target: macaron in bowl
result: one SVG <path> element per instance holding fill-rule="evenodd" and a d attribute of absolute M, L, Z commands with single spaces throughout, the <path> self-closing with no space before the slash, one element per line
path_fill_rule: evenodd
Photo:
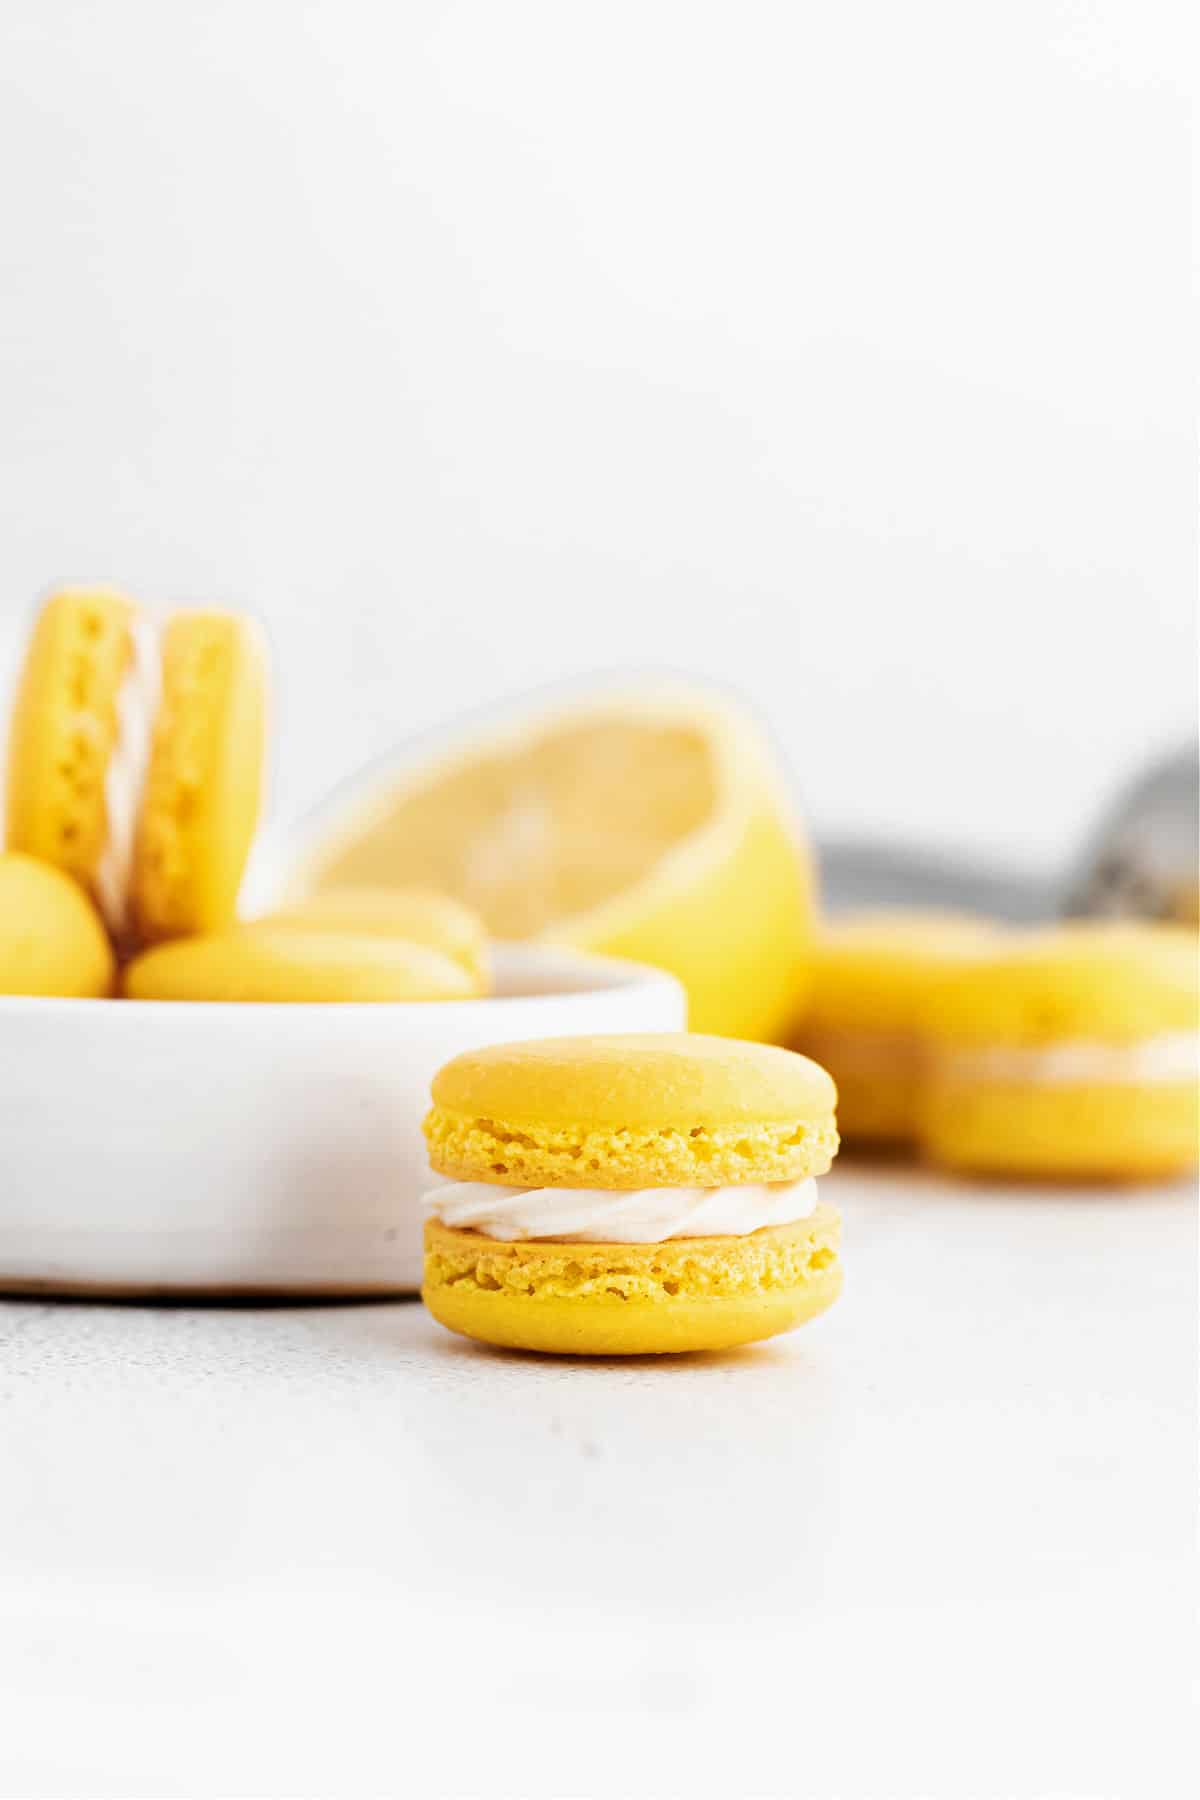
<path fill-rule="evenodd" d="M 256 926 L 307 933 L 336 931 L 368 936 L 399 939 L 430 947 L 461 965 L 477 982 L 487 985 L 489 963 L 488 937 L 483 920 L 472 908 L 436 890 L 425 888 L 332 888 L 296 901 L 254 921 Z"/>
<path fill-rule="evenodd" d="M 982 1174 L 1129 1182 L 1185 1172 L 1197 1162 L 1200 1115 L 1200 1005 L 1196 936 L 1186 927 L 1128 922 L 1069 925 L 1014 937 L 942 980 L 928 997 L 923 1020 L 930 1061 L 921 1101 L 920 1135 L 925 1154 L 944 1166 Z"/>
<path fill-rule="evenodd" d="M 495 1046 L 459 1056 L 436 1074 L 425 1130 L 431 1166 L 441 1180 L 426 1198 L 424 1300 L 436 1319 L 453 1331 L 491 1344 L 572 1355 L 616 1355 L 720 1349 L 771 1337 L 817 1315 L 833 1303 L 841 1288 L 838 1214 L 817 1198 L 815 1178 L 829 1168 L 837 1148 L 834 1084 L 822 1068 L 784 1049 L 689 1033 L 561 1038 Z"/>
<path fill-rule="evenodd" d="M 102 921 L 77 883 L 58 869 L 21 853 L 0 852 L 0 995 L 45 996 L 92 999 L 111 994 L 115 976 L 114 958 Z"/>
<path fill-rule="evenodd" d="M 122 992 L 131 1000 L 224 1003 L 376 1003 L 454 1001 L 479 998 L 485 993 L 484 977 L 438 949 L 397 937 L 330 929 L 304 930 L 261 924 L 171 941 L 144 950 L 123 969 Z"/>
<path fill-rule="evenodd" d="M 16 690 L 9 731 L 6 788 L 6 847 L 35 856 L 74 877 L 97 904 L 113 939 L 124 946 L 221 928 L 234 919 L 240 882 L 261 809 L 265 747 L 266 673 L 262 636 L 248 619 L 221 611 L 178 611 L 158 619 L 115 591 L 96 588 L 57 591 L 43 606 L 35 622 Z"/>

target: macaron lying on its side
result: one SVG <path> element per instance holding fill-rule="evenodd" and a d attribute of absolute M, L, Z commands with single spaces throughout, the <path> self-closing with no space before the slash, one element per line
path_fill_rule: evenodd
<path fill-rule="evenodd" d="M 55 867 L 19 853 L 0 853 L 0 994 L 95 998 L 111 994 L 114 978 L 114 958 L 101 919 L 77 883 Z"/>
<path fill-rule="evenodd" d="M 350 888 L 329 890 L 292 903 L 254 922 L 272 929 L 310 932 L 345 931 L 360 935 L 402 939 L 437 950 L 463 966 L 475 978 L 486 983 L 489 973 L 488 938 L 482 919 L 466 905 L 436 891 L 419 888 Z"/>
<path fill-rule="evenodd" d="M 6 807 L 6 846 L 38 857 L 74 877 L 95 900 L 114 939 L 123 944 L 152 942 L 230 924 L 262 801 L 266 692 L 265 658 L 259 633 L 247 619 L 220 611 L 179 611 L 160 623 L 120 594 L 99 588 L 59 591 L 44 605 L 35 623 L 17 688 L 9 732 Z"/>
<path fill-rule="evenodd" d="M 126 998 L 137 1000 L 211 1002 L 386 1002 L 472 999 L 483 993 L 483 982 L 441 951 L 402 940 L 335 931 L 309 932 L 265 926 L 248 926 L 214 934 L 197 936 L 154 947 L 133 958 L 124 971 L 122 987 Z"/>
<path fill-rule="evenodd" d="M 924 1027 L 931 1061 L 922 1099 L 921 1140 L 933 1160 L 971 1173 L 1124 1181 L 1181 1173 L 1197 1163 L 1200 1116 L 1200 998 L 1196 934 L 1183 926 L 1123 923 L 1063 926 L 1005 941 L 986 957 L 945 978 L 928 997 Z"/>
<path fill-rule="evenodd" d="M 536 1041 L 466 1052 L 437 1074 L 425 1130 L 432 1169 L 444 1180 L 428 1194 L 423 1297 L 434 1316 L 451 1330 L 495 1344 L 568 1354 L 627 1354 L 713 1349 L 747 1343 L 785 1331 L 828 1308 L 840 1292 L 839 1215 L 816 1198 L 814 1177 L 828 1170 L 837 1147 L 834 1083 L 817 1065 L 784 1049 L 682 1033 Z"/>

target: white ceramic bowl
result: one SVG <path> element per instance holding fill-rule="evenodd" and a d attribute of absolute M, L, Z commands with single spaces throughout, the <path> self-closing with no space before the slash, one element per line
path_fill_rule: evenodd
<path fill-rule="evenodd" d="M 363 1005 L 197 1004 L 0 998 L 0 1288 L 12 1291 L 149 1294 L 347 1294 L 412 1291 L 420 1282 L 421 1196 L 429 1181 L 420 1127 L 435 1069 L 457 1052 L 488 1043 L 574 1033 L 681 1029 L 685 998 L 672 977 L 630 963 L 513 945 L 496 950 L 496 995 L 481 1001 Z"/>

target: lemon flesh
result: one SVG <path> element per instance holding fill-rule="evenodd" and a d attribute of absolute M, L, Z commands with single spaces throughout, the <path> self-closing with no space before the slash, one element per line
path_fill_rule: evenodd
<path fill-rule="evenodd" d="M 341 887 L 421 884 L 455 897 L 479 914 L 495 938 L 562 943 L 655 964 L 676 975 L 687 989 L 692 1029 L 769 1040 L 787 1029 L 807 991 L 814 898 L 809 858 L 762 740 L 743 715 L 708 702 L 600 704 L 562 717 L 530 721 L 422 769 L 367 774 L 332 825 L 328 822 L 301 869 L 297 891 L 315 893 Z"/>

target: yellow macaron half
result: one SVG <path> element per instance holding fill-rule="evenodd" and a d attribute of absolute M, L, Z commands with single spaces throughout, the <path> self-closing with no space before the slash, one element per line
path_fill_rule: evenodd
<path fill-rule="evenodd" d="M 31 995 L 92 998 L 107 996 L 113 989 L 115 960 L 101 920 L 77 882 L 52 865 L 18 852 L 0 853 L 0 995 Z"/>
<path fill-rule="evenodd" d="M 828 1075 L 802 1056 L 760 1044 L 683 1033 L 558 1039 L 492 1047 L 458 1056 L 436 1075 L 425 1131 L 432 1168 L 443 1181 L 427 1198 L 424 1301 L 440 1323 L 467 1336 L 510 1347 L 579 1355 L 659 1353 L 724 1348 L 772 1336 L 824 1311 L 840 1292 L 839 1221 L 834 1209 L 816 1200 L 814 1177 L 827 1171 L 836 1152 L 835 1091 Z"/>
<path fill-rule="evenodd" d="M 64 589 L 45 602 L 35 621 L 13 699 L 7 746 L 5 823 L 7 847 L 60 868 L 94 894 L 108 837 L 106 788 L 109 766 L 119 738 L 118 697 L 135 663 L 135 606 L 111 589 Z"/>
<path fill-rule="evenodd" d="M 940 983 L 929 995 L 923 1024 L 930 1058 L 919 1123 L 923 1148 L 933 1160 L 968 1172 L 1122 1181 L 1180 1173 L 1197 1162 L 1200 1115 L 1200 990 L 1195 934 L 1184 927 L 1126 922 L 1069 925 L 1019 936 Z"/>
<path fill-rule="evenodd" d="M 265 747 L 266 667 L 261 637 L 249 620 L 221 611 L 179 611 L 159 620 L 112 590 L 75 588 L 58 591 L 39 609 L 17 685 L 9 728 L 6 788 L 6 845 L 56 866 L 77 880 L 99 907 L 111 934 L 123 947 L 221 927 L 233 921 L 237 895 L 261 806 Z"/>
<path fill-rule="evenodd" d="M 837 1150 L 836 1091 L 826 1070 L 786 1049 L 685 1032 L 536 1040 L 466 1053 L 444 1066 L 434 1079 L 425 1133 L 434 1168 L 454 1179 L 620 1189 L 673 1184 L 711 1186 L 730 1181 L 770 1182 L 803 1180 L 827 1171 Z"/>
<path fill-rule="evenodd" d="M 190 611 L 173 614 L 163 630 L 161 652 L 161 698 L 156 716 L 133 853 L 130 897 L 137 938 L 145 943 L 219 929 L 234 920 L 239 889 L 262 806 L 266 727 L 266 667 L 262 636 L 250 620 L 222 611 Z"/>
<path fill-rule="evenodd" d="M 924 1055 L 919 1022 L 930 989 L 948 970 L 961 966 L 995 940 L 997 927 L 980 918 L 960 913 L 882 908 L 826 919 L 818 935 L 814 955 L 813 984 L 808 1007 L 790 1035 L 795 1046 L 830 1070 L 838 1087 L 838 1127 L 845 1142 L 901 1143 L 916 1134 Z"/>
<path fill-rule="evenodd" d="M 836 1209 L 822 1204 L 804 1221 L 761 1230 L 746 1239 L 726 1236 L 629 1245 L 491 1241 L 475 1231 L 452 1230 L 432 1219 L 426 1225 L 423 1300 L 438 1322 L 461 1335 L 503 1347 L 571 1355 L 667 1354 L 733 1348 L 784 1333 L 824 1312 L 841 1293 L 840 1222 Z"/>
<path fill-rule="evenodd" d="M 399 938 L 435 949 L 462 965 L 474 979 L 486 982 L 489 975 L 488 937 L 481 917 L 464 904 L 432 889 L 364 887 L 328 889 L 263 916 L 257 923 L 275 929 L 309 932 L 346 931 L 359 935 Z"/>
<path fill-rule="evenodd" d="M 433 948 L 400 940 L 328 931 L 310 933 L 249 926 L 173 941 L 146 950 L 126 965 L 121 988 L 127 999 L 195 1002 L 374 1003 L 473 999 L 482 994 L 482 984 L 455 961 Z"/>

